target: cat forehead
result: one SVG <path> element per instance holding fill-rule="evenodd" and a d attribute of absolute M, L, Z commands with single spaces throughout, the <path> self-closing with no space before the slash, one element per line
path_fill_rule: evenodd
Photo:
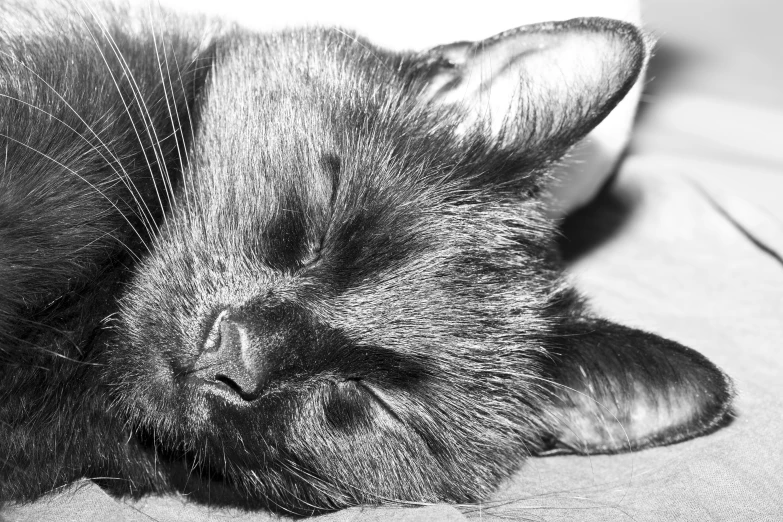
<path fill-rule="evenodd" d="M 374 86 L 390 84 L 374 71 L 363 75 L 361 62 L 365 52 L 340 32 L 325 30 L 300 30 L 266 35 L 241 35 L 218 43 L 211 72 L 204 93 L 197 133 L 207 149 L 232 161 L 268 162 L 267 167 L 281 166 L 286 163 L 320 163 L 322 155 L 335 155 L 335 150 L 353 129 L 347 127 L 374 109 L 370 100 Z M 223 146 L 214 147 L 219 140 Z"/>
<path fill-rule="evenodd" d="M 339 29 L 331 28 L 311 28 L 264 34 L 244 34 L 232 35 L 216 42 L 209 89 L 218 92 L 223 100 L 245 103 L 255 101 L 271 104 L 286 101 L 320 101 L 320 105 L 336 101 L 350 99 L 357 103 L 395 94 L 403 89 L 399 67 L 403 55 L 388 52 L 373 46 L 368 42 Z"/>
<path fill-rule="evenodd" d="M 269 200 L 296 192 L 296 198 L 325 200 L 332 196 L 336 187 L 350 185 L 354 193 L 379 196 L 385 189 L 394 189 L 397 198 L 405 200 L 406 188 L 426 184 L 421 171 L 438 172 L 443 170 L 429 168 L 436 164 L 456 163 L 453 157 L 458 151 L 445 135 L 427 131 L 439 123 L 417 105 L 400 70 L 401 56 L 388 54 L 338 30 L 319 29 L 233 38 L 217 47 L 212 71 L 205 87 L 196 126 L 192 164 L 197 176 L 210 184 L 227 184 L 245 188 L 253 186 Z"/>

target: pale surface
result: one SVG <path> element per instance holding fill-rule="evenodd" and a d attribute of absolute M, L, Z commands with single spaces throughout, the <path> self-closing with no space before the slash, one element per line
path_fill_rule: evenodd
<path fill-rule="evenodd" d="M 707 437 L 669 447 L 610 457 L 560 457 L 529 460 L 492 503 L 460 512 L 446 505 L 420 509 L 353 509 L 322 518 L 327 521 L 444 520 L 497 516 L 536 521 L 783 521 L 783 264 L 755 246 L 710 203 L 707 193 L 760 241 L 783 257 L 783 80 L 780 33 L 774 26 L 781 18 L 759 0 L 732 4 L 717 2 L 679 2 L 659 0 L 650 4 L 645 15 L 660 28 L 665 51 L 660 54 L 634 146 L 611 193 L 600 199 L 571 231 L 583 254 L 572 264 L 576 285 L 590 296 L 596 310 L 616 320 L 663 334 L 701 351 L 728 372 L 738 385 L 737 418 L 731 425 Z M 26 507 L 4 510 L 0 519 L 26 521 L 257 521 L 273 519 L 268 514 L 227 512 L 195 506 L 174 498 L 145 500 L 132 506 L 118 503 L 90 485 Z"/>

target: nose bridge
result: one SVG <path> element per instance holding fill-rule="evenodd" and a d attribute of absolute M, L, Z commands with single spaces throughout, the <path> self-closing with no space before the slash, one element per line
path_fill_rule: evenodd
<path fill-rule="evenodd" d="M 221 314 L 224 318 L 244 325 L 253 332 L 254 336 L 274 336 L 279 330 L 289 328 L 305 322 L 305 313 L 297 305 L 272 298 L 268 298 L 260 302 L 252 302 L 239 307 L 227 307 Z"/>

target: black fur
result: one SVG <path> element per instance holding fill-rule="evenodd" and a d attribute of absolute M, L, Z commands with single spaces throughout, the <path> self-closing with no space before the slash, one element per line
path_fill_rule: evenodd
<path fill-rule="evenodd" d="M 308 514 L 367 502 L 473 502 L 486 498 L 528 455 L 556 451 L 583 453 L 614 452 L 674 442 L 710 431 L 725 417 L 732 394 L 729 380 L 702 356 L 676 343 L 593 317 L 562 279 L 552 224 L 543 217 L 539 196 L 551 166 L 608 113 L 636 80 L 646 57 L 644 38 L 628 24 L 590 18 L 521 28 L 475 44 L 455 44 L 420 54 L 392 54 L 336 29 L 313 29 L 261 36 L 199 20 L 103 9 L 98 14 L 74 6 L 27 10 L 12 1 L 0 9 L 0 154 L 0 341 L 3 378 L 0 389 L 0 501 L 30 500 L 83 476 L 120 495 L 182 490 L 197 499 Z M 484 64 L 512 52 L 489 88 L 472 84 Z M 588 57 L 585 71 L 549 73 L 581 53 Z"/>

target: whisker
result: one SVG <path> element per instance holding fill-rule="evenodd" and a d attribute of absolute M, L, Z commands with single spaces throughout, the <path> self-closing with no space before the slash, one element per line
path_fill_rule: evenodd
<path fill-rule="evenodd" d="M 91 7 L 87 6 L 104 38 L 109 45 L 122 70 L 128 81 L 136 105 L 139 109 L 147 136 L 151 140 L 153 152 L 158 165 L 162 167 L 165 160 L 157 147 L 159 143 L 155 134 L 154 123 L 148 107 L 143 99 L 140 88 L 134 77 L 131 69 L 113 37 L 106 26 L 105 23 Z M 152 163 L 148 155 L 140 133 L 129 107 L 125 101 L 118 81 L 111 69 L 107 58 L 100 46 L 96 37 L 87 21 L 79 14 L 103 61 L 119 95 L 126 113 L 130 119 L 133 130 L 139 143 L 152 180 L 152 184 L 161 210 L 164 206 L 153 173 Z M 147 212 L 152 216 L 153 214 L 145 202 L 143 202 Z M 160 231 L 159 225 L 153 221 L 158 232 Z M 163 219 L 165 224 L 166 216 L 163 212 Z"/>
<path fill-rule="evenodd" d="M 75 359 L 65 354 L 39 345 L 27 340 L 18 338 L 2 333 L 0 336 L 6 343 L 12 341 L 16 344 L 18 348 L 39 352 L 71 363 L 88 366 L 103 366 L 103 364 L 79 359 Z M 42 322 L 20 317 L 17 320 L 19 325 L 23 325 L 31 329 L 38 329 L 58 335 L 67 335 L 67 332 Z M 26 367 L 32 367 L 49 372 L 52 368 L 35 364 L 25 364 Z M 82 353 L 81 346 L 66 338 L 77 352 Z M 13 350 L 4 346 L 0 346 L 0 352 L 9 353 Z"/>
<path fill-rule="evenodd" d="M 357 35 L 353 35 L 339 28 L 334 28 L 335 31 L 352 40 L 352 42 L 371 54 L 377 61 L 380 65 L 388 71 L 392 71 L 392 68 L 383 60 L 379 54 L 370 47 L 366 45 L 359 39 Z"/>
<path fill-rule="evenodd" d="M 185 164 L 180 158 L 183 184 L 183 188 L 182 192 L 185 197 L 185 203 L 189 216 L 198 215 L 194 210 L 194 203 L 191 199 L 185 181 L 186 172 L 188 172 L 187 167 L 190 163 L 188 148 L 183 144 L 183 151 L 185 155 Z M 193 121 L 193 116 L 190 109 L 189 104 L 185 103 L 184 107 L 186 112 L 187 121 L 190 128 L 190 134 L 192 140 L 195 136 L 195 131 Z M 185 83 L 182 74 L 182 69 L 177 59 L 176 55 L 174 55 L 175 64 L 180 86 L 184 95 L 186 96 Z M 179 113 L 177 113 L 178 128 L 182 129 L 182 126 Z M 193 70 L 194 74 L 201 68 L 196 66 Z M 167 60 L 167 70 L 169 65 Z M 204 69 L 209 69 L 205 65 Z M 200 219 L 204 219 L 202 215 Z"/>
<path fill-rule="evenodd" d="M 94 239 L 91 241 L 75 250 L 75 252 L 85 249 L 93 244 L 98 242 L 100 239 L 108 237 L 112 239 L 116 243 L 120 244 L 131 257 L 134 262 L 140 262 L 141 258 L 121 239 L 116 235 L 108 231 L 102 231 L 102 236 Z"/>
<path fill-rule="evenodd" d="M 59 166 L 78 178 L 86 184 L 93 190 L 109 202 L 112 207 L 126 220 L 143 242 L 143 240 L 139 233 L 125 215 L 119 208 L 116 203 L 94 184 L 73 169 L 45 153 L 4 133 L 0 133 L 0 137 L 4 138 L 26 148 Z M 120 242 L 125 248 L 129 248 L 124 243 Z"/>
<path fill-rule="evenodd" d="M 139 201 L 131 187 L 132 181 L 129 175 L 124 169 L 119 159 L 111 150 L 95 131 L 52 85 L 26 65 L 7 53 L 2 53 L 9 57 L 34 75 L 65 103 L 66 107 L 84 124 L 87 129 L 99 142 L 110 155 L 114 161 L 122 170 L 122 174 L 117 170 L 113 163 L 106 158 L 98 147 L 96 147 L 85 137 L 70 125 L 59 118 L 52 113 L 19 98 L 5 94 L 0 93 L 0 97 L 8 99 L 25 105 L 46 115 L 69 129 L 91 147 L 94 151 L 98 153 L 101 157 L 128 189 L 136 204 L 138 205 Z M 143 245 L 148 248 L 144 238 L 123 212 L 120 213 L 138 237 Z M 144 222 L 145 216 L 137 213 L 131 210 L 134 215 L 140 218 L 149 232 L 149 227 Z M 8 151 L 8 144 L 6 143 L 5 171 L 7 171 Z"/>
<path fill-rule="evenodd" d="M 157 66 L 163 90 L 163 96 L 171 125 L 174 130 L 175 146 L 180 164 L 182 164 L 182 160 L 177 132 L 179 128 L 174 119 L 171 108 L 171 101 L 168 95 L 166 83 L 166 78 L 163 73 L 160 51 L 150 4 L 148 4 L 148 11 L 150 27 L 154 46 Z M 168 165 L 164 162 L 161 166 L 161 173 L 164 181 L 164 185 L 171 208 L 176 209 L 176 202 L 174 198 L 174 190 L 168 169 Z M 162 39 L 163 51 L 165 56 L 165 39 Z M 173 86 L 171 86 L 172 98 L 173 96 Z M 161 157 L 164 153 L 161 149 Z M 170 77 L 169 84 L 171 84 Z"/>

